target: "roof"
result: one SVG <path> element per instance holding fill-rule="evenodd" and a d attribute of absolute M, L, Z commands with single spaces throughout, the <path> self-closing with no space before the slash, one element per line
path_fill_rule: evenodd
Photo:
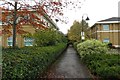
<path fill-rule="evenodd" d="M 111 18 L 110 18 L 103 20 L 96 22 L 99 23 L 120 23 L 120 17 L 113 17 Z"/>
<path fill-rule="evenodd" d="M 120 21 L 120 17 L 111 17 L 113 18 L 109 18 L 104 20 L 98 21 L 99 22 L 111 21 Z"/>
<path fill-rule="evenodd" d="M 113 23 L 120 23 L 120 17 L 113 17 L 111 18 L 106 19 L 102 20 L 101 20 L 97 22 L 93 25 L 89 28 L 91 28 L 95 27 L 96 24 L 100 24 Z"/>

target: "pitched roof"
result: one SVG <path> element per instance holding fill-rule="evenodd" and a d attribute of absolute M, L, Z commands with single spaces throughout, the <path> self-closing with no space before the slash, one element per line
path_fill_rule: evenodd
<path fill-rule="evenodd" d="M 101 20 L 97 22 L 93 25 L 89 28 L 91 28 L 95 27 L 96 24 L 104 24 L 108 23 L 106 24 L 113 23 L 120 23 L 120 17 L 112 17 L 107 19 Z"/>
<path fill-rule="evenodd" d="M 111 17 L 113 18 L 109 18 L 104 20 L 98 21 L 99 22 L 111 21 L 120 21 L 120 17 Z"/>

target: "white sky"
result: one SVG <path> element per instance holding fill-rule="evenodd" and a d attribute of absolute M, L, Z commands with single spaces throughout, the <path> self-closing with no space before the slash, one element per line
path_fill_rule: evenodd
<path fill-rule="evenodd" d="M 85 2 L 83 2 L 83 4 L 80 9 L 79 9 L 75 11 L 76 10 L 69 11 L 71 10 L 66 10 L 64 14 L 66 16 L 69 18 L 69 23 L 67 24 L 63 24 L 59 22 L 57 24 L 60 29 L 60 31 L 61 31 L 66 34 L 68 30 L 73 23 L 74 20 L 81 21 L 82 19 L 82 15 L 85 19 L 86 17 L 87 16 L 83 14 L 87 14 L 90 19 L 90 20 L 86 22 L 88 22 L 90 27 L 98 21 L 109 18 L 113 17 L 117 17 L 118 15 L 118 3 L 120 0 L 85 0 Z"/>

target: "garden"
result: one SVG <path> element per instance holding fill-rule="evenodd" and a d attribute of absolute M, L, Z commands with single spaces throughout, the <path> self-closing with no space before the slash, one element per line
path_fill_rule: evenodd
<path fill-rule="evenodd" d="M 37 79 L 38 74 L 39 75 L 42 75 L 47 68 L 51 65 L 51 63 L 55 61 L 58 56 L 63 52 L 66 47 L 67 40 L 65 36 L 61 33 L 57 31 L 50 29 L 46 30 L 41 30 L 36 32 L 32 37 L 33 39 L 34 37 L 34 46 L 30 47 L 16 48 L 3 48 L 2 52 L 3 54 L 3 60 L 2 73 L 3 71 L 2 78 L 4 80 L 8 80 L 6 79 L 14 80 L 18 79 L 25 80 L 25 79 L 32 80 Z"/>
<path fill-rule="evenodd" d="M 76 44 L 75 42 L 75 45 L 74 45 L 77 50 L 79 55 L 82 60 L 87 66 L 94 78 L 97 78 L 102 80 L 111 79 L 120 79 L 120 54 L 115 53 L 117 54 L 114 53 L 116 52 L 109 52 L 109 50 L 110 50 L 106 44 L 96 40 L 88 40 L 86 41 L 85 41 L 81 43 Z"/>

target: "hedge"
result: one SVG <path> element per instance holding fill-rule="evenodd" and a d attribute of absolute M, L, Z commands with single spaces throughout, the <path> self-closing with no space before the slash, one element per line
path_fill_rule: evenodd
<path fill-rule="evenodd" d="M 87 55 L 82 59 L 84 62 L 88 67 L 93 75 L 98 76 L 102 78 L 109 78 L 120 79 L 120 55 L 118 54 L 97 54 L 93 53 L 95 54 Z"/>
<path fill-rule="evenodd" d="M 120 79 L 120 54 L 112 54 L 112 52 L 108 54 L 108 47 L 103 43 L 99 41 L 95 40 L 88 40 L 82 43 L 79 43 L 77 46 L 77 50 L 82 60 L 87 66 L 89 70 L 90 70 L 92 74 L 98 77 L 102 78 L 102 80 L 106 79 L 107 78 L 112 79 L 110 78 L 116 79 Z"/>
<path fill-rule="evenodd" d="M 2 70 L 3 74 L 2 79 L 5 80 L 9 79 L 12 80 L 20 79 L 22 80 L 26 79 L 31 80 L 36 79 L 36 78 L 38 74 L 42 74 L 47 68 L 61 53 L 65 48 L 66 46 L 65 42 L 54 46 L 42 47 L 27 47 L 19 49 L 20 48 L 16 49 L 3 49 L 3 67 L 2 65 L 3 72 Z"/>

